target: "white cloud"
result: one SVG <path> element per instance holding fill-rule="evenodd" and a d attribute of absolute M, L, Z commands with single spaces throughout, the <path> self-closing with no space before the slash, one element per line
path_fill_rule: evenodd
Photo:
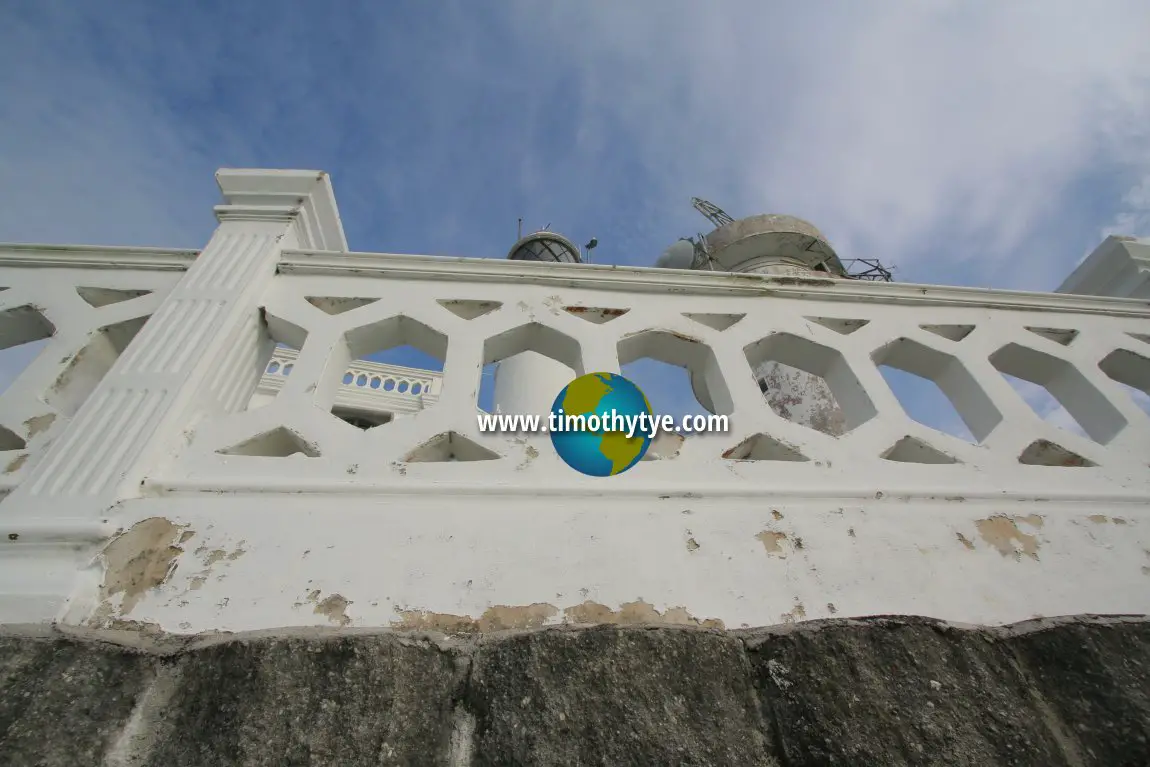
<path fill-rule="evenodd" d="M 887 2 L 798 4 L 782 2 L 650 3 L 519 4 L 514 14 L 521 28 L 552 48 L 566 45 L 564 62 L 581 67 L 583 88 L 594 96 L 600 120 L 615 120 L 632 134 L 637 150 L 668 187 L 648 194 L 682 198 L 686 181 L 739 214 L 780 209 L 813 219 L 844 252 L 895 260 L 921 280 L 942 267 L 941 258 L 964 261 L 974 274 L 1000 274 L 1003 260 L 1013 256 L 1019 265 L 1002 276 L 1049 289 L 1081 253 L 1077 243 L 1049 241 L 1075 180 L 1112 163 L 1116 182 L 1150 171 L 1150 51 L 1144 36 L 1150 25 L 1150 5 L 1138 0 L 1093 3 L 1089 9 L 1077 2 Z M 1030 257 L 1014 254 L 1025 243 L 1041 254 Z M 1024 276 L 1041 257 L 1044 269 L 1034 278 Z M 1125 205 L 1134 209 L 1143 198 L 1132 192 Z"/>

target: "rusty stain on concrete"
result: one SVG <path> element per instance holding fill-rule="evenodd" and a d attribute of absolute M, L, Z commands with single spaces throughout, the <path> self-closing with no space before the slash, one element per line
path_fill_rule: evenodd
<path fill-rule="evenodd" d="M 956 536 L 959 541 L 969 550 L 974 550 L 975 546 L 973 542 L 967 538 L 960 532 L 956 532 Z"/>
<path fill-rule="evenodd" d="M 1096 524 L 1103 524 L 1107 523 L 1108 519 L 1105 515 L 1095 514 L 1088 517 L 1090 521 Z"/>
<path fill-rule="evenodd" d="M 686 547 L 688 551 L 692 552 L 700 548 L 700 544 L 692 537 L 689 537 L 686 542 Z"/>
<path fill-rule="evenodd" d="M 787 539 L 787 534 L 775 531 L 765 530 L 755 536 L 762 544 L 768 555 L 777 555 L 785 559 L 786 554 L 780 544 Z"/>
<path fill-rule="evenodd" d="M 1035 514 L 1024 517 L 1008 517 L 1004 515 L 998 515 L 985 519 L 976 521 L 975 523 L 980 535 L 984 541 L 999 551 L 1002 556 L 1014 556 L 1017 562 L 1024 555 L 1038 561 L 1039 544 L 1036 536 L 1022 532 L 1016 523 L 1021 522 L 1040 528 L 1042 519 Z"/>
<path fill-rule="evenodd" d="M 54 422 L 56 418 L 56 414 L 52 413 L 47 413 L 27 419 L 24 423 L 30 441 L 35 435 L 47 430 Z"/>
<path fill-rule="evenodd" d="M 1111 522 L 1116 525 L 1127 525 L 1129 521 L 1124 518 L 1118 517 L 1111 518 Z"/>
<path fill-rule="evenodd" d="M 184 551 L 176 544 L 182 529 L 166 518 L 154 517 L 140 521 L 108 543 L 102 554 L 105 564 L 105 574 L 100 596 L 105 602 L 117 594 L 123 595 L 119 611 L 121 615 L 129 614 L 146 592 L 163 584 L 176 568 L 176 558 Z"/>
<path fill-rule="evenodd" d="M 11 461 L 8 464 L 4 470 L 4 473 L 13 473 L 19 470 L 24 464 L 29 456 L 28 454 L 20 454 Z"/>
<path fill-rule="evenodd" d="M 771 513 L 773 518 L 776 520 L 780 520 L 784 518 L 784 515 L 780 512 L 778 510 L 772 509 Z"/>

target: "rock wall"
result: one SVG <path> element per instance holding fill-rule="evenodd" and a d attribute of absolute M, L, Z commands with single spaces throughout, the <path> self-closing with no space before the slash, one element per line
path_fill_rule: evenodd
<path fill-rule="evenodd" d="M 896 618 L 819 622 L 743 632 L 610 626 L 548 629 L 514 634 L 452 637 L 353 631 L 156 640 L 135 636 L 135 647 L 106 641 L 131 635 L 79 635 L 11 628 L 0 637 L 0 765 L 160 765 L 164 766 L 295 765 L 695 765 L 1150 765 L 1150 622 L 1143 618 L 1078 618 L 993 629 L 959 628 L 926 619 Z"/>

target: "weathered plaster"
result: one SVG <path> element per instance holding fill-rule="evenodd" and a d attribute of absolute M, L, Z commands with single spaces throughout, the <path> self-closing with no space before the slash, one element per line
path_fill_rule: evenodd
<path fill-rule="evenodd" d="M 0 245 L 0 317 L 13 344 L 44 338 L 47 347 L 0 400 L 3 449 L 0 620 L 85 622 L 185 633 L 290 626 L 383 626 L 500 631 L 571 622 L 754 626 L 840 615 L 919 614 L 971 623 L 1004 623 L 1042 614 L 1149 612 L 1150 420 L 1120 383 L 1150 388 L 1145 300 L 590 265 L 573 266 L 348 252 L 326 175 L 310 172 L 225 171 L 219 229 L 201 252 Z M 584 478 L 561 463 L 544 435 L 480 435 L 475 418 L 483 365 L 502 359 L 501 407 L 542 411 L 574 372 L 609 371 L 644 355 L 688 369 L 702 404 L 730 416 L 729 433 L 663 437 L 641 463 L 617 478 Z M 356 365 L 364 354 L 407 344 L 445 359 L 432 394 L 383 425 L 360 429 L 331 415 L 336 405 L 385 401 L 341 385 L 351 370 L 381 382 L 396 372 Z M 977 443 L 936 432 L 910 419 L 877 369 L 885 363 L 931 379 L 954 404 Z M 1029 376 L 1060 400 L 1089 437 L 1041 420 L 1001 374 Z M 796 370 L 795 392 L 820 379 L 814 409 L 765 401 L 754 372 L 784 364 Z M 523 360 L 548 368 L 549 384 L 510 375 Z M 833 399 L 843 429 L 826 427 Z"/>

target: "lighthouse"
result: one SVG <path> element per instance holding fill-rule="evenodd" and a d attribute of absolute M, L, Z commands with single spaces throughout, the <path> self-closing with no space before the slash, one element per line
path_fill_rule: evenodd
<path fill-rule="evenodd" d="M 681 240 L 666 250 L 656 262 L 655 267 L 720 271 L 822 279 L 844 279 L 848 277 L 844 266 L 824 235 L 811 223 L 791 215 L 763 214 L 735 220 L 704 200 L 694 200 L 695 207 L 718 226 L 708 234 L 692 240 Z M 818 375 L 769 360 L 758 365 L 754 371 L 757 382 L 772 409 L 780 416 L 836 437 L 845 432 L 844 416 L 825 380 Z M 692 373 L 691 383 L 697 400 L 709 410 L 713 409 L 702 382 L 707 372 Z"/>
<path fill-rule="evenodd" d="M 572 379 L 576 372 L 562 363 L 534 351 L 528 350 L 498 362 L 494 377 L 493 411 L 499 413 L 548 414 L 556 396 Z M 568 239 L 556 233 L 544 230 L 532 233 L 518 240 L 512 247 L 507 256 L 508 260 L 580 264 L 582 260 L 578 247 Z"/>

